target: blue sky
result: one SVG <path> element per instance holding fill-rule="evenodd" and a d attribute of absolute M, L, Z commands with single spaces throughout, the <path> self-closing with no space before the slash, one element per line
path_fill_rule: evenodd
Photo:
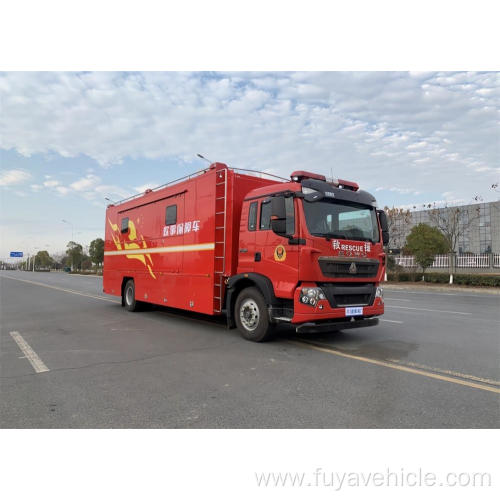
<path fill-rule="evenodd" d="M 71 237 L 71 227 L 60 219 L 72 221 L 75 240 L 85 244 L 104 234 L 105 197 L 119 199 L 202 168 L 207 165 L 195 155 L 199 152 L 212 160 L 239 167 L 258 169 L 287 176 L 295 169 L 308 170 L 354 180 L 377 197 L 379 205 L 412 206 L 427 203 L 468 203 L 477 195 L 488 201 L 499 197 L 489 186 L 499 180 L 499 148 L 500 130 L 498 118 L 499 82 L 497 73 L 330 72 L 212 73 L 157 72 L 149 73 L 0 73 L 0 151 L 1 227 L 0 260 L 11 250 L 32 251 L 37 248 L 61 253 Z"/>

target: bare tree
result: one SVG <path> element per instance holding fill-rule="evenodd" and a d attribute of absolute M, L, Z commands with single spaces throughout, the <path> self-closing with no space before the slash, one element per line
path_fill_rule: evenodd
<path fill-rule="evenodd" d="M 435 207 L 429 211 L 429 219 L 435 227 L 440 230 L 448 243 L 450 252 L 455 252 L 460 238 L 464 234 L 468 233 L 470 229 L 479 218 L 480 214 L 479 207 L 475 208 L 472 214 L 468 211 L 462 210 L 458 207 L 446 206 L 442 208 Z"/>
<path fill-rule="evenodd" d="M 393 208 L 384 207 L 387 216 L 390 238 L 389 246 L 392 248 L 396 248 L 400 249 L 404 247 L 406 242 L 406 237 L 409 231 L 412 219 L 410 211 L 407 209 L 391 207 Z"/>
<path fill-rule="evenodd" d="M 470 229 L 479 218 L 480 214 L 479 207 L 475 208 L 471 214 L 469 211 L 459 209 L 459 207 L 446 206 L 442 208 L 435 207 L 429 211 L 429 219 L 431 223 L 441 231 L 448 245 L 449 261 L 450 285 L 453 281 L 453 276 L 455 268 L 455 260 L 454 256 L 461 236 L 468 233 Z"/>

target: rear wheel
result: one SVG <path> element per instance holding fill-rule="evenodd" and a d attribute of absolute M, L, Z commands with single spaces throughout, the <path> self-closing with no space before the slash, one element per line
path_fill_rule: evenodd
<path fill-rule="evenodd" d="M 257 342 L 267 341 L 272 336 L 273 330 L 273 326 L 269 320 L 267 308 L 264 298 L 258 289 L 254 287 L 250 287 L 241 291 L 237 298 L 235 306 L 234 315 L 237 326 L 241 334 L 245 339 Z"/>
<path fill-rule="evenodd" d="M 131 279 L 126 282 L 124 289 L 124 304 L 128 311 L 138 311 L 138 304 L 135 298 L 135 286 L 134 281 Z"/>

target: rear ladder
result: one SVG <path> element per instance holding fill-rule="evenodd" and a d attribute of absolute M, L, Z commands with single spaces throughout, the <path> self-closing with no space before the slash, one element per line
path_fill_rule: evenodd
<path fill-rule="evenodd" d="M 215 313 L 222 313 L 224 291 L 225 285 L 224 281 L 226 250 L 226 234 L 227 212 L 227 168 L 222 168 L 216 171 L 215 198 L 215 236 L 214 259 L 214 278 L 213 309 Z"/>

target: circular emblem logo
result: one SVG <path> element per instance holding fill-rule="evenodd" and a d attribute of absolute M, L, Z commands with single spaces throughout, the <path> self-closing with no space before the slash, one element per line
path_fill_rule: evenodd
<path fill-rule="evenodd" d="M 283 245 L 279 245 L 275 248 L 274 255 L 274 259 L 277 261 L 281 262 L 285 260 L 286 258 L 286 251 Z"/>

